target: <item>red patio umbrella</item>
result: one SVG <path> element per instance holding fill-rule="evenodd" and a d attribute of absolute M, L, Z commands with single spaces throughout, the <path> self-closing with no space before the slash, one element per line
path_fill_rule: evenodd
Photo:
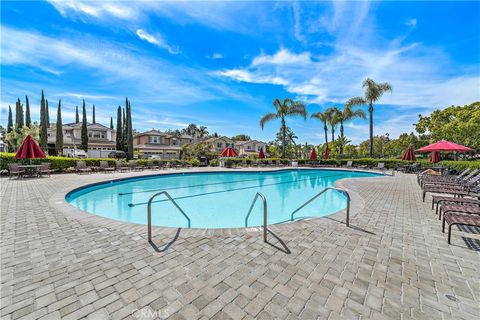
<path fill-rule="evenodd" d="M 220 155 L 223 157 L 234 157 L 238 156 L 238 154 L 233 148 L 229 147 L 227 147 L 222 151 Z"/>
<path fill-rule="evenodd" d="M 326 146 L 323 157 L 324 160 L 328 160 L 329 158 L 329 151 L 328 146 Z"/>
<path fill-rule="evenodd" d="M 263 151 L 263 148 L 261 148 L 258 155 L 259 159 L 264 159 L 265 157 L 265 155 Z"/>
<path fill-rule="evenodd" d="M 409 161 L 415 161 L 416 159 L 414 152 L 413 145 L 411 144 L 410 143 L 408 147 L 405 151 L 403 155 L 402 160 Z"/>
<path fill-rule="evenodd" d="M 430 161 L 433 163 L 436 163 L 441 161 L 440 154 L 440 153 L 436 151 L 434 151 L 432 152 L 431 153 Z"/>
<path fill-rule="evenodd" d="M 317 160 L 317 155 L 315 147 L 313 147 L 309 154 L 309 160 Z"/>
<path fill-rule="evenodd" d="M 430 152 L 435 151 L 442 152 L 440 151 L 459 152 L 465 152 L 474 150 L 468 147 L 444 140 L 442 140 L 437 142 L 421 148 L 416 151 L 419 152 Z"/>
<path fill-rule="evenodd" d="M 41 158 L 45 158 L 45 155 L 37 143 L 32 137 L 31 135 L 28 135 L 24 140 L 22 144 L 17 151 L 15 155 L 15 158 L 20 159 L 28 159 Z"/>

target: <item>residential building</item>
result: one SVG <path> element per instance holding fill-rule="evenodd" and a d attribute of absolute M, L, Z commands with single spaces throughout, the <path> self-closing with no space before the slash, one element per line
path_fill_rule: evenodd
<path fill-rule="evenodd" d="M 110 152 L 116 150 L 116 131 L 99 123 L 92 124 L 88 123 L 87 125 L 88 143 L 88 149 L 87 153 L 88 157 L 97 158 L 107 157 Z M 75 150 L 80 148 L 81 142 L 81 129 L 82 123 L 67 123 L 62 126 L 63 134 L 63 154 L 65 155 L 74 154 Z M 55 154 L 56 134 L 56 127 L 53 123 L 50 128 L 47 129 L 49 154 Z"/>
<path fill-rule="evenodd" d="M 178 159 L 180 155 L 183 146 L 192 143 L 194 139 L 193 137 L 186 135 L 182 135 L 178 136 L 152 129 L 152 130 L 141 133 L 135 134 L 133 139 L 134 151 L 146 157 L 156 157 L 164 159 Z"/>
<path fill-rule="evenodd" d="M 250 140 L 246 141 L 239 141 L 235 142 L 235 149 L 239 154 L 240 155 L 245 155 L 258 154 L 262 149 L 265 153 L 266 151 L 266 143 L 256 140 Z"/>
<path fill-rule="evenodd" d="M 220 136 L 218 137 L 211 137 L 200 139 L 197 140 L 193 142 L 193 145 L 201 143 L 205 143 L 211 146 L 211 151 L 215 153 L 219 153 L 223 151 L 226 147 L 230 147 L 234 148 L 234 140 L 231 139 L 225 136 Z"/>

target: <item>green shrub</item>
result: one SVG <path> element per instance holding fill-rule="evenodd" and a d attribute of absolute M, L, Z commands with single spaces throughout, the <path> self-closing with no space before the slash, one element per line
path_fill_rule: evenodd
<path fill-rule="evenodd" d="M 480 169 L 480 160 L 475 160 L 477 161 L 442 161 L 439 163 L 445 167 L 448 167 L 449 169 L 459 171 L 459 172 L 465 170 L 466 168 L 475 169 Z"/>

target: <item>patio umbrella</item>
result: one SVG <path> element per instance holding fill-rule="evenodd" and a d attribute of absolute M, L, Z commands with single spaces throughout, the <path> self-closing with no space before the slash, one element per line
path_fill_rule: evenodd
<path fill-rule="evenodd" d="M 220 155 L 223 157 L 234 157 L 238 156 L 238 154 L 233 148 L 229 147 L 227 147 L 222 151 Z"/>
<path fill-rule="evenodd" d="M 436 163 L 441 161 L 440 154 L 440 153 L 436 151 L 432 151 L 434 152 L 431 152 L 431 156 L 430 160 L 432 163 Z"/>
<path fill-rule="evenodd" d="M 315 147 L 313 147 L 309 154 L 309 160 L 317 160 L 317 155 Z"/>
<path fill-rule="evenodd" d="M 15 155 L 15 158 L 20 159 L 26 159 L 45 158 L 45 155 L 37 143 L 32 137 L 31 135 L 28 135 L 24 140 L 22 144 L 17 151 Z"/>
<path fill-rule="evenodd" d="M 265 157 L 265 155 L 263 151 L 263 148 L 261 148 L 258 155 L 259 159 L 264 159 Z"/>
<path fill-rule="evenodd" d="M 413 145 L 411 144 L 410 143 L 408 147 L 405 151 L 403 155 L 402 160 L 409 161 L 415 161 L 416 159 L 414 152 Z"/>
<path fill-rule="evenodd" d="M 465 146 L 448 141 L 444 140 L 442 140 L 437 142 L 421 148 L 416 151 L 419 152 L 431 152 L 435 151 L 442 152 L 440 151 L 453 152 L 465 152 L 474 150 L 470 148 Z"/>
<path fill-rule="evenodd" d="M 329 152 L 328 145 L 325 149 L 323 157 L 324 160 L 328 160 L 329 158 Z"/>

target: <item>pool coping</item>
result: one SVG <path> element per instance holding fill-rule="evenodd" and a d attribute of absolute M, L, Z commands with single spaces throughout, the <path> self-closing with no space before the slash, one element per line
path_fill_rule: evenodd
<path fill-rule="evenodd" d="M 233 171 L 215 168 L 200 171 L 193 169 L 183 169 L 172 171 L 159 171 L 152 173 L 143 174 L 139 172 L 135 175 L 119 178 L 107 179 L 100 181 L 88 183 L 82 182 L 73 188 L 69 187 L 63 190 L 58 191 L 49 198 L 49 206 L 63 213 L 66 218 L 71 219 L 94 226 L 101 228 L 135 234 L 146 238 L 147 229 L 147 225 L 123 221 L 119 221 L 87 212 L 75 207 L 66 201 L 66 196 L 77 190 L 90 186 L 137 178 L 186 173 L 200 173 L 243 172 L 275 172 L 300 169 L 303 170 L 318 170 L 347 171 L 371 173 L 380 173 L 375 171 L 347 168 L 321 167 L 318 168 L 302 167 L 285 167 L 283 168 L 245 168 Z M 182 229 L 182 236 L 224 236 L 247 235 L 255 235 L 262 231 L 264 227 L 210 228 L 185 228 L 158 226 L 152 226 L 152 236 L 160 234 L 167 235 L 173 235 Z M 345 223 L 346 208 L 339 211 L 322 217 L 316 217 L 284 223 L 274 224 L 268 225 L 268 229 L 273 232 L 282 230 L 286 231 L 302 229 L 309 226 L 316 225 L 321 221 L 329 221 L 333 220 L 338 222 Z M 362 211 L 365 206 L 365 201 L 358 193 L 348 187 L 350 180 L 367 179 L 383 179 L 388 176 L 379 174 L 378 177 L 358 178 L 346 178 L 335 181 L 334 186 L 344 189 L 348 192 L 351 198 L 350 216 L 350 220 L 355 217 L 358 212 Z"/>

